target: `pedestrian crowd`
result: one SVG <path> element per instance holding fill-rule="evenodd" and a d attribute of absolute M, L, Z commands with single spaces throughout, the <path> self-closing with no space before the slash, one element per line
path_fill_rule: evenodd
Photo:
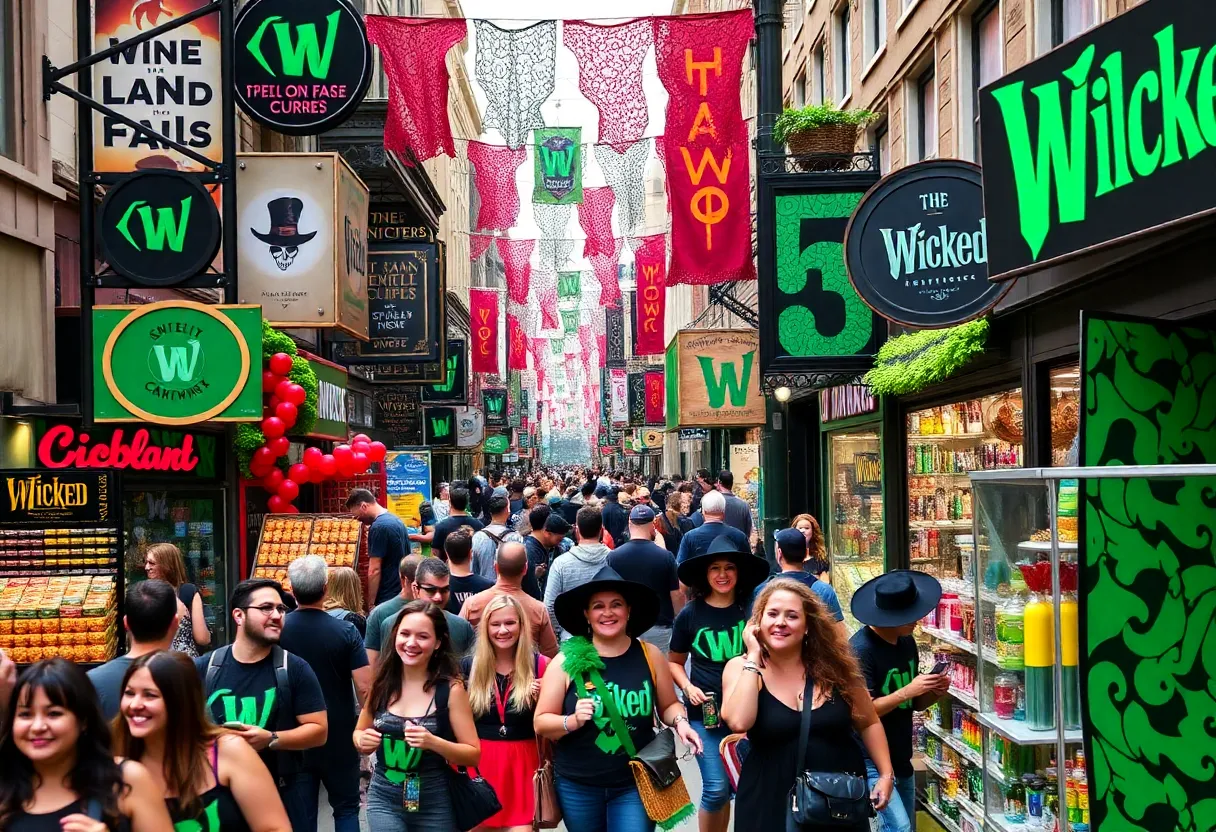
<path fill-rule="evenodd" d="M 522 831 L 563 825 L 572 832 L 649 832 L 695 818 L 701 832 L 735 830 L 862 831 L 876 814 L 881 832 L 908 832 L 916 827 L 911 716 L 947 693 L 947 676 L 920 672 L 913 630 L 942 594 L 936 579 L 919 572 L 893 571 L 858 588 L 850 607 L 862 628 L 850 634 L 829 579 L 830 562 L 816 518 L 803 514 L 775 535 L 771 560 L 759 545 L 748 503 L 734 494 L 731 471 L 639 481 L 630 475 L 590 469 L 508 478 L 492 471 L 463 483 L 441 483 L 412 530 L 362 488 L 351 492 L 347 509 L 369 528 L 366 586 L 353 569 L 332 569 L 318 556 L 299 557 L 287 568 L 290 590 L 268 578 L 241 581 L 230 595 L 233 643 L 211 650 L 197 589 L 186 582 L 181 553 L 169 543 L 147 549 L 147 579 L 127 587 L 124 611 L 127 653 L 90 671 L 58 658 L 17 670 L 0 652 L 0 829 L 18 832 L 234 832 L 316 832 L 323 786 L 336 832 L 358 832 L 362 811 L 372 832 Z M 692 756 L 701 771 L 700 795 L 689 795 L 677 763 Z"/>

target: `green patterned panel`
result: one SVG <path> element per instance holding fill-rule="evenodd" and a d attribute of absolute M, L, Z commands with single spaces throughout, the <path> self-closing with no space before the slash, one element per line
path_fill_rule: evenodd
<path fill-rule="evenodd" d="M 1086 736 L 1092 830 L 1096 832 L 1211 832 L 1216 826 L 1216 480 L 1211 478 L 1089 480 L 1085 484 L 1081 532 L 1081 597 L 1084 723 Z M 1113 319 L 1086 315 L 1082 329 L 1083 390 L 1080 458 L 1083 465 L 1216 463 L 1216 333 L 1163 321 Z"/>

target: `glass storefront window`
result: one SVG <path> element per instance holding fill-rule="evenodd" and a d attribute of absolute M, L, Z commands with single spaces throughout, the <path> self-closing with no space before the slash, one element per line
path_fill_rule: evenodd
<path fill-rule="evenodd" d="M 884 571 L 885 563 L 883 528 L 884 509 L 881 488 L 882 476 L 879 432 L 873 430 L 860 430 L 829 434 L 831 509 L 828 531 L 831 582 L 837 593 L 851 633 L 859 626 L 849 612 L 851 598 L 856 588 Z"/>
<path fill-rule="evenodd" d="M 1080 378 L 1079 365 L 1071 365 L 1052 369 L 1049 374 L 1050 394 L 1050 430 L 1052 450 L 1052 467 L 1078 464 L 1078 442 L 1080 407 Z"/>

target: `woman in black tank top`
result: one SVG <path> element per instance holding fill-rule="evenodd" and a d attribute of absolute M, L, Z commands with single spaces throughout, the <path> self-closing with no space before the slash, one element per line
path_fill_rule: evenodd
<path fill-rule="evenodd" d="M 291 826 L 271 776 L 256 752 L 243 740 L 208 722 L 196 666 L 184 653 L 158 651 L 135 658 L 127 669 L 121 689 L 120 714 L 113 724 L 114 745 L 120 754 L 143 763 L 164 799 L 174 824 L 196 822 L 203 832 L 289 832 Z"/>
<path fill-rule="evenodd" d="M 168 813 L 145 768 L 136 762 L 116 761 L 111 751 L 110 734 L 91 683 L 81 666 L 62 659 L 52 659 L 33 664 L 22 673 L 11 696 L 0 740 L 0 828 L 9 832 L 107 832 L 168 832 L 173 828 Z"/>

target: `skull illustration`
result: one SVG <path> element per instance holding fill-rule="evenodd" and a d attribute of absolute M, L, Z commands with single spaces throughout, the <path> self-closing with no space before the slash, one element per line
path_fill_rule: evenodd
<path fill-rule="evenodd" d="M 278 268 L 282 271 L 286 271 L 292 264 L 297 255 L 299 250 L 297 246 L 286 246 L 270 245 L 269 250 L 271 255 L 274 259 Z"/>

